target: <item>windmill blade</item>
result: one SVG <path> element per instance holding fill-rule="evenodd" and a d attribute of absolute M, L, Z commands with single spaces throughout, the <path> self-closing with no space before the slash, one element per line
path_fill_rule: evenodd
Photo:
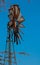
<path fill-rule="evenodd" d="M 17 22 L 21 17 L 21 12 L 18 17 Z"/>
<path fill-rule="evenodd" d="M 17 27 L 21 28 L 25 28 L 26 27 L 22 24 L 18 24 L 20 25 Z"/>
<path fill-rule="evenodd" d="M 22 18 L 21 16 L 20 19 L 18 21 L 19 24 L 23 22 L 24 20 L 23 16 Z"/>
<path fill-rule="evenodd" d="M 19 29 L 19 33 L 20 31 L 23 35 L 25 33 Z"/>
<path fill-rule="evenodd" d="M 13 18 L 13 17 L 12 13 L 8 15 L 9 19 L 12 20 Z"/>
<path fill-rule="evenodd" d="M 9 8 L 9 16 L 11 13 L 14 17 L 14 11 L 12 7 L 10 10 Z"/>
<path fill-rule="evenodd" d="M 19 33 L 15 33 L 17 34 L 17 38 L 20 39 L 22 38 L 20 34 Z"/>
<path fill-rule="evenodd" d="M 18 34 L 16 34 L 16 42 L 18 45 L 18 41 L 20 40 L 20 35 Z"/>
<path fill-rule="evenodd" d="M 15 41 L 17 45 L 18 43 L 18 37 L 17 33 L 14 33 L 14 43 Z"/>
<path fill-rule="evenodd" d="M 21 43 L 20 39 L 21 39 L 20 35 L 18 33 L 17 36 L 17 40 Z"/>
<path fill-rule="evenodd" d="M 10 26 L 13 24 L 11 20 L 8 24 Z"/>
<path fill-rule="evenodd" d="M 21 42 L 19 38 L 18 40 L 21 45 Z"/>
<path fill-rule="evenodd" d="M 23 40 L 21 35 L 20 34 L 19 32 L 20 39 L 22 39 Z"/>
<path fill-rule="evenodd" d="M 16 6 L 15 4 L 14 7 L 15 15 L 14 13 L 15 16 L 17 20 L 18 18 L 20 13 L 20 9 L 18 5 Z"/>
<path fill-rule="evenodd" d="M 19 41 L 21 44 L 20 40 L 21 38 L 19 34 L 17 32 L 15 37 L 16 39 L 15 43 L 16 41 L 17 45 Z"/>
<path fill-rule="evenodd" d="M 19 33 L 17 33 L 17 36 L 20 40 L 20 36 Z"/>

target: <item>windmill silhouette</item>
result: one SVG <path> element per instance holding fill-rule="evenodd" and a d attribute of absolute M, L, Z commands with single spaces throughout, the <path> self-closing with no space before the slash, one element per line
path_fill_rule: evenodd
<path fill-rule="evenodd" d="M 22 23 L 24 20 L 23 16 L 20 16 L 20 9 L 18 5 L 16 4 L 14 5 L 12 5 L 9 10 L 9 15 L 8 16 L 10 20 L 7 25 L 8 34 L 7 35 L 7 39 L 6 43 L 7 41 L 6 46 L 4 59 L 4 65 L 8 64 L 9 65 L 14 65 L 12 64 L 17 65 L 16 54 L 14 47 L 15 42 L 17 46 L 20 40 L 21 39 L 22 39 L 21 35 L 20 34 L 20 28 L 24 28 L 24 25 Z M 19 52 L 19 54 L 24 54 L 25 55 L 27 53 L 23 52 Z M 7 63 L 6 64 L 6 62 L 7 62 Z"/>
<path fill-rule="evenodd" d="M 8 16 L 10 21 L 8 22 L 7 27 L 7 38 L 6 42 L 5 51 L 4 52 L 0 52 L 0 53 L 4 54 L 4 59 L 1 60 L 4 61 L 3 65 L 14 65 L 12 64 L 17 65 L 16 53 L 17 54 L 28 55 L 30 55 L 24 52 L 15 52 L 14 44 L 16 43 L 17 46 L 20 42 L 21 44 L 22 36 L 20 35 L 20 31 L 23 35 L 23 33 L 20 29 L 20 28 L 24 28 L 25 26 L 21 23 L 24 22 L 24 17 L 22 16 L 21 15 L 19 6 L 16 4 L 14 5 L 13 5 L 10 7 Z"/>

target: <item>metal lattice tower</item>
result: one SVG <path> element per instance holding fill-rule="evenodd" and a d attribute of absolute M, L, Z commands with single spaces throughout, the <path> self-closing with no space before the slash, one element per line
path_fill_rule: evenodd
<path fill-rule="evenodd" d="M 10 65 L 14 65 L 12 64 L 17 65 L 15 52 L 13 40 L 13 36 L 10 34 L 13 34 L 13 30 L 12 32 L 11 30 L 8 25 L 8 35 L 7 39 L 6 43 L 7 41 L 6 46 L 4 59 L 4 65 L 7 65 L 5 64 Z"/>
<path fill-rule="evenodd" d="M 3 54 L 4 53 L 4 59 L 1 60 L 4 61 L 3 65 L 17 65 L 16 54 L 14 46 L 14 44 L 15 42 L 17 46 L 20 40 L 21 38 L 22 40 L 21 34 L 20 36 L 20 31 L 23 35 L 23 33 L 20 29 L 20 28 L 24 28 L 25 27 L 22 23 L 24 20 L 23 16 L 20 15 L 20 9 L 18 5 L 12 5 L 9 10 L 9 15 L 8 16 L 10 20 L 7 25 L 7 38 L 6 42 L 5 51 L 3 52 L 0 52 L 1 53 Z M 30 54 L 26 54 L 25 52 L 20 52 L 18 54 L 28 55 Z"/>
<path fill-rule="evenodd" d="M 10 7 L 12 8 L 9 9 L 9 16 L 8 14 L 10 21 L 9 23 L 8 21 L 7 30 L 8 34 L 7 35 L 7 39 L 6 43 L 7 41 L 6 46 L 4 59 L 4 65 L 7 65 L 5 64 L 10 65 L 14 65 L 12 64 L 17 65 L 15 52 L 14 45 L 15 42 L 18 46 L 18 41 L 20 40 L 21 36 L 19 33 L 19 28 L 22 27 L 23 28 L 24 27 L 23 24 L 21 24 L 24 20 L 23 16 L 22 18 L 20 15 L 20 9 L 18 5 L 14 5 Z M 18 17 L 20 16 L 20 18 Z M 14 38 L 13 36 L 14 34 Z M 19 19 L 18 20 L 18 18 L 19 18 Z"/>

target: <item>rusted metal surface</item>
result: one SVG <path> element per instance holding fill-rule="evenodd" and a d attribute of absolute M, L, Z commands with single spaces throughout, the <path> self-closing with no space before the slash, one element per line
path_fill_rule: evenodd
<path fill-rule="evenodd" d="M 18 43 L 18 41 L 23 38 L 21 37 L 20 32 L 20 30 L 19 32 L 20 28 L 24 28 L 24 25 L 21 23 L 24 21 L 24 17 L 22 16 L 20 16 L 20 9 L 18 5 L 16 4 L 14 5 L 12 5 L 9 10 L 9 15 L 8 16 L 10 20 L 8 24 L 8 25 L 12 30 L 13 28 L 14 33 L 13 31 L 14 39 L 14 43 L 15 41 L 17 45 Z"/>

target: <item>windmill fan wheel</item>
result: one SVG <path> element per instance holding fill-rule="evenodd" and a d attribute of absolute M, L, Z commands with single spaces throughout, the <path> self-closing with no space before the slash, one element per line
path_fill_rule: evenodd
<path fill-rule="evenodd" d="M 21 29 L 19 28 L 24 28 L 24 26 L 25 25 L 21 24 L 24 20 L 23 16 L 20 15 L 20 9 L 18 5 L 12 5 L 9 10 L 9 15 L 8 16 L 10 20 L 9 24 L 8 22 L 9 27 L 11 27 L 13 29 L 14 33 L 13 32 L 14 36 L 14 43 L 15 41 L 18 45 L 18 39 L 19 41 L 21 37 L 22 38 L 19 31 Z"/>

